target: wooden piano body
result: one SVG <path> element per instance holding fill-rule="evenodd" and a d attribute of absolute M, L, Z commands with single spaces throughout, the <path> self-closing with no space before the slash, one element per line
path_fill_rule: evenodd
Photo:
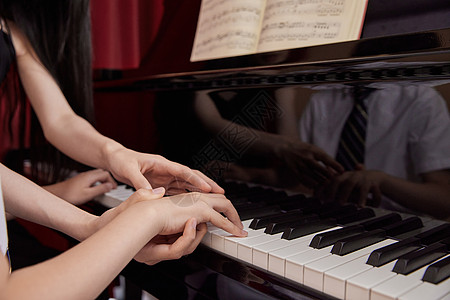
<path fill-rule="evenodd" d="M 164 155 L 168 158 L 202 170 L 214 179 L 224 183 L 245 181 L 275 191 L 284 191 L 289 194 L 300 193 L 297 183 L 281 171 L 248 173 L 240 170 L 268 169 L 272 158 L 251 152 L 258 136 L 246 135 L 232 127 L 204 126 L 209 119 L 197 109 L 208 106 L 219 111 L 221 117 L 236 124 L 277 135 L 280 127 L 288 117 L 296 122 L 312 95 L 332 87 L 338 90 L 354 85 L 383 85 L 402 86 L 415 85 L 433 90 L 445 100 L 447 109 L 450 105 L 450 24 L 417 27 L 413 30 L 395 31 L 395 23 L 403 18 L 413 20 L 424 6 L 436 13 L 438 19 L 442 13 L 450 17 L 450 10 L 444 1 L 411 1 L 409 16 L 403 1 L 379 4 L 370 1 L 362 40 L 192 63 L 189 63 L 190 45 L 181 45 L 171 36 L 159 37 L 160 47 L 153 51 L 153 57 L 144 62 L 140 70 L 121 72 L 121 79 L 96 82 L 97 123 L 100 131 L 135 149 Z M 322 283 L 322 291 L 288 276 L 282 275 L 229 254 L 214 246 L 210 240 L 199 247 L 194 254 L 176 261 L 163 262 L 155 266 L 147 266 L 132 261 L 122 274 L 158 298 L 167 299 L 325 299 L 345 298 L 326 290 Z M 180 9 L 175 11 L 165 33 L 174 32 L 180 28 L 186 29 L 175 37 L 185 34 L 184 41 L 193 38 L 198 0 L 192 6 L 180 0 Z M 415 231 L 413 235 L 448 222 L 421 217 L 429 225 Z M 198 96 L 205 92 L 223 97 L 207 104 Z M 288 95 L 294 99 L 292 110 L 286 109 L 279 95 Z M 122 119 L 135 123 L 136 128 L 124 128 Z M 208 236 L 223 241 L 220 234 L 212 230 Z M 110 197 L 104 204 L 108 206 L 114 205 L 114 196 Z M 132 115 L 124 117 L 122 108 L 129 109 Z M 382 21 L 394 27 L 382 30 Z M 391 5 L 391 11 L 381 9 L 380 5 Z M 183 9 L 195 12 L 191 15 L 182 13 Z M 440 296 L 449 297 L 450 289 Z M 398 20 L 392 17 L 395 11 L 399 14 Z M 385 299 L 396 299 L 397 295 L 391 295 Z M 101 107 L 108 107 L 106 115 Z M 402 215 L 403 220 L 412 215 Z M 184 28 L 179 22 L 187 22 Z"/>

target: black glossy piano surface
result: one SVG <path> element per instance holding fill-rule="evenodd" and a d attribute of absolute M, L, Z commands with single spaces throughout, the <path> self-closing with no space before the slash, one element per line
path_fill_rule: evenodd
<path fill-rule="evenodd" d="M 144 63 L 143 69 L 133 72 L 123 72 L 122 79 L 96 82 L 96 94 L 140 94 L 152 104 L 153 116 L 138 116 L 155 124 L 158 134 L 157 154 L 200 170 L 224 185 L 227 195 L 237 208 L 247 226 L 254 226 L 259 233 L 252 238 L 260 243 L 240 245 L 221 231 L 211 227 L 203 243 L 193 254 L 176 261 L 163 262 L 152 267 L 133 262 L 122 272 L 125 276 L 159 299 L 406 299 L 408 292 L 421 285 L 415 296 L 424 299 L 449 299 L 449 216 L 441 215 L 436 211 L 426 214 L 402 207 L 369 208 L 363 209 L 350 204 L 344 207 L 329 203 L 320 206 L 316 198 L 300 196 L 309 192 L 302 184 L 301 176 L 289 165 L 284 165 L 259 144 L 261 131 L 279 137 L 286 122 L 294 120 L 294 130 L 310 100 L 331 90 L 336 94 L 344 94 L 349 87 L 364 86 L 387 90 L 394 89 L 428 91 L 432 101 L 440 102 L 444 111 L 450 107 L 450 24 L 439 22 L 449 10 L 447 1 L 370 1 L 362 40 L 193 63 L 189 63 L 190 45 L 178 45 L 178 41 L 168 35 L 161 39 L 160 49 L 153 52 L 156 60 L 168 62 L 162 69 Z M 264 236 L 284 240 L 284 245 L 300 244 L 303 235 L 310 237 L 302 243 L 306 248 L 287 255 Z M 183 13 L 183 34 L 193 38 L 196 16 Z M 424 23 L 402 31 L 402 18 Z M 118 204 L 113 194 L 100 200 L 106 207 Z M 433 285 L 445 283 L 444 292 L 433 298 Z M 318 260 L 305 261 L 315 250 L 325 255 Z M 180 24 L 173 21 L 166 32 L 173 32 Z M 278 257 L 283 263 L 280 269 L 271 263 Z M 348 269 L 339 260 L 351 257 Z M 402 283 L 411 275 L 417 284 Z M 389 158 L 390 152 L 379 152 L 379 157 Z M 405 102 L 418 99 L 405 96 Z M 428 13 L 437 15 L 431 22 Z M 325 267 L 322 262 L 331 263 L 333 267 Z M 372 273 L 375 279 L 362 275 Z M 182 10 L 191 5 L 179 5 Z M 421 20 L 421 12 L 428 17 Z M 330 231 L 319 236 L 317 232 Z M 174 49 L 180 52 L 173 56 Z M 400 286 L 405 290 L 394 290 Z"/>

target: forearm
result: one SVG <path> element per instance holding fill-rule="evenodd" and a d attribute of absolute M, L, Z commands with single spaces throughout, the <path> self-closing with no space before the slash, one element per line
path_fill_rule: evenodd
<path fill-rule="evenodd" d="M 159 229 L 156 225 L 152 226 L 148 224 L 156 224 L 156 213 L 148 209 L 143 208 L 136 205 L 124 211 L 103 228 L 83 242 L 62 254 L 50 260 L 40 264 L 13 272 L 8 278 L 6 274 L 1 275 L 7 277 L 6 288 L 2 289 L 2 296 L 8 299 L 94 299 L 115 277 L 147 242 L 156 235 Z"/>
<path fill-rule="evenodd" d="M 121 144 L 107 137 L 102 135 L 90 124 L 84 119 L 73 114 L 60 119 L 57 126 L 53 125 L 44 127 L 44 134 L 51 144 L 67 155 L 75 160 L 92 167 L 108 170 L 110 167 L 109 160 L 113 152 L 118 150 L 125 149 Z"/>
<path fill-rule="evenodd" d="M 380 185 L 381 192 L 386 196 L 404 206 L 413 210 L 422 212 L 438 218 L 448 218 L 450 215 L 450 187 L 447 185 L 443 185 L 432 182 L 418 183 L 405 180 L 393 176 L 387 175 L 386 180 Z"/>
<path fill-rule="evenodd" d="M 119 149 L 123 149 L 122 145 L 102 135 L 90 124 L 84 119 L 74 113 L 57 83 L 49 73 L 36 58 L 36 56 L 29 47 L 21 45 L 20 34 L 14 35 L 15 46 L 18 43 L 17 60 L 20 78 L 30 102 L 38 117 L 46 138 L 56 147 L 64 153 L 76 160 L 93 167 L 108 169 L 108 159 L 110 153 Z"/>
<path fill-rule="evenodd" d="M 0 176 L 2 180 L 2 187 L 6 211 L 13 215 L 63 232 L 76 239 L 81 240 L 85 239 L 89 234 L 89 226 L 96 217 L 74 206 L 44 190 L 32 182 L 8 169 L 4 166 L 0 164 Z"/>

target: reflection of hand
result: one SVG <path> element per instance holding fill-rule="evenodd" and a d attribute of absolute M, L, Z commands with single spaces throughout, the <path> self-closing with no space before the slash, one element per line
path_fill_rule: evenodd
<path fill-rule="evenodd" d="M 328 181 L 332 177 L 343 172 L 343 167 L 330 156 L 317 146 L 297 140 L 289 139 L 285 138 L 276 145 L 275 155 L 288 167 L 293 170 L 296 175 L 300 179 L 301 183 L 310 188 L 313 188 Z"/>
<path fill-rule="evenodd" d="M 111 153 L 109 160 L 110 170 L 114 177 L 120 181 L 131 185 L 138 189 L 142 188 L 165 187 L 167 194 L 177 194 L 186 192 L 186 190 L 193 191 L 219 193 L 223 194 L 225 192 L 216 183 L 198 170 L 193 170 L 183 165 L 168 160 L 161 156 L 141 153 L 122 148 Z"/>
<path fill-rule="evenodd" d="M 365 206 L 370 192 L 372 195 L 372 201 L 371 205 L 378 206 L 381 200 L 381 192 L 380 188 L 381 184 L 386 178 L 386 174 L 380 171 L 370 170 L 365 170 L 363 166 L 359 165 L 354 171 L 347 171 L 333 178 L 328 185 L 324 187 L 320 194 L 323 194 L 327 199 L 339 201 L 341 203 L 354 202 L 361 206 Z"/>
<path fill-rule="evenodd" d="M 95 197 L 109 191 L 117 186 L 117 184 L 108 172 L 100 169 L 96 169 L 81 173 L 64 181 L 44 187 L 46 190 L 75 205 L 79 205 L 91 200 Z"/>

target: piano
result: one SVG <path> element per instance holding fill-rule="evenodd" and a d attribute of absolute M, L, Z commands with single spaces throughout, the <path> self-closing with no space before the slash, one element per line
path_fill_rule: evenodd
<path fill-rule="evenodd" d="M 296 123 L 312 96 L 328 89 L 342 91 L 349 86 L 418 86 L 436 93 L 450 108 L 450 18 L 441 18 L 450 14 L 446 1 L 417 1 L 370 1 L 361 40 L 193 63 L 189 62 L 190 46 L 183 44 L 168 35 L 158 40 L 161 45 L 138 71 L 122 71 L 118 79 L 96 81 L 96 97 L 136 95 L 151 108 L 152 116 L 140 111 L 138 117 L 156 126 L 158 134 L 147 137 L 156 140 L 156 145 L 140 144 L 134 148 L 159 154 L 202 171 L 220 183 L 237 209 L 249 234 L 247 238 L 234 238 L 212 225 L 196 252 L 179 260 L 162 262 L 152 267 L 132 261 L 121 274 L 159 299 L 434 299 L 450 299 L 450 224 L 447 219 L 440 219 L 421 213 L 369 206 L 361 208 L 351 204 L 339 205 L 317 201 L 290 171 L 258 147 L 258 131 L 279 136 L 293 118 Z M 174 32 L 181 24 L 175 21 L 185 8 L 193 13 L 182 16 L 185 39 L 193 40 L 199 1 L 191 6 L 181 0 L 180 8 L 173 13 L 163 32 Z M 117 205 L 133 192 L 132 188 L 123 185 L 97 199 L 100 211 Z M 430 14 L 442 21 L 437 25 L 425 16 Z M 157 61 L 166 61 L 165 67 L 150 66 Z M 218 128 L 219 118 L 227 121 Z M 198 96 L 209 94 L 209 101 Z M 139 134 L 134 143 L 146 136 Z M 211 116 L 211 109 L 220 114 Z M 120 141 L 120 137 L 108 134 Z"/>

